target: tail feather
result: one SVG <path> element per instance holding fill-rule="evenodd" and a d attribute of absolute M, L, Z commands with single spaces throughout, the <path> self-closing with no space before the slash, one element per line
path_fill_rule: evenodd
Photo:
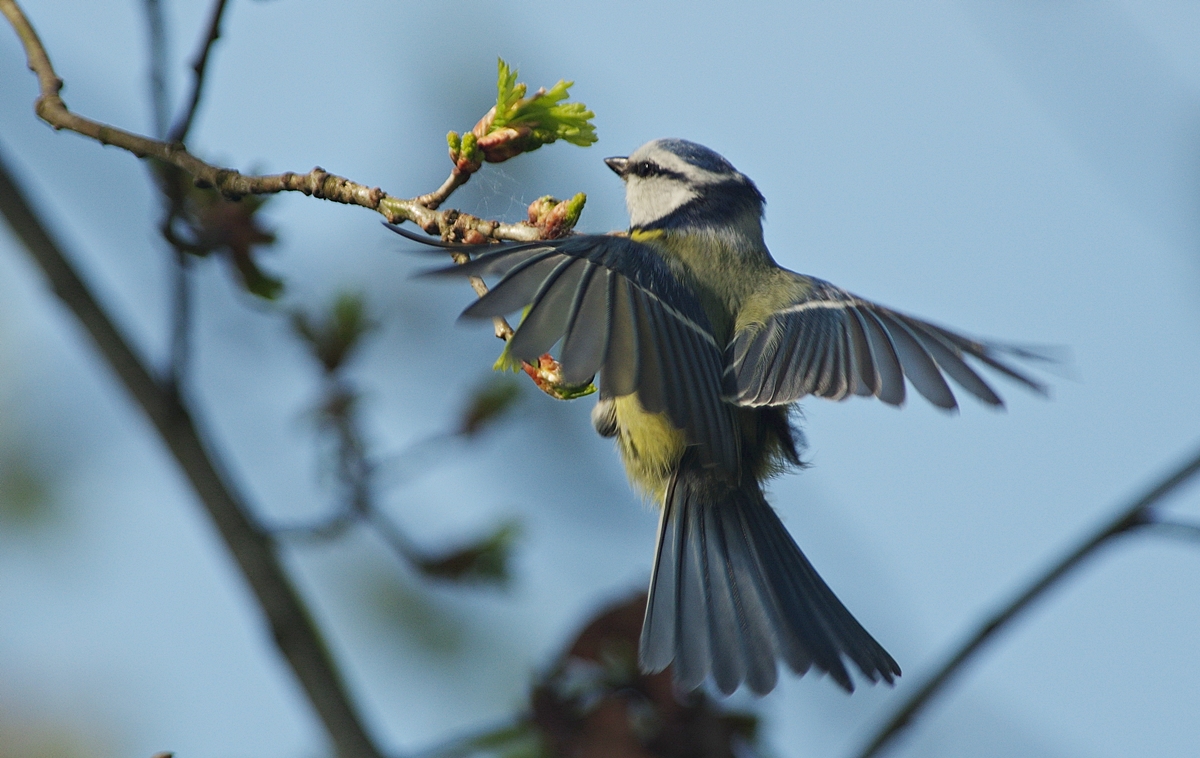
<path fill-rule="evenodd" d="M 725 614 L 710 614 L 711 624 L 725 628 L 726 645 L 715 646 L 717 652 L 728 649 L 739 650 L 742 656 L 713 655 L 714 678 L 722 692 L 733 692 L 744 678 L 749 687 L 756 692 L 769 692 L 777 682 L 776 645 L 772 630 L 773 618 L 769 605 L 771 594 L 763 578 L 752 543 L 747 540 L 745 530 L 738 522 L 740 515 L 736 513 L 725 514 L 720 508 L 704 509 L 711 548 L 708 554 L 709 562 L 723 578 L 724 584 L 713 587 L 711 595 L 715 597 L 727 596 L 733 611 Z M 735 619 L 736 624 L 718 624 L 719 619 Z"/>
<path fill-rule="evenodd" d="M 777 660 L 783 659 L 798 675 L 815 666 L 851 692 L 854 686 L 842 657 L 850 659 L 870 681 L 893 681 L 901 672 L 896 663 L 850 614 L 809 563 L 753 481 L 738 488 L 721 479 L 721 474 L 692 465 L 686 455 L 670 484 L 665 500 L 640 649 L 641 666 L 648 671 L 660 671 L 673 662 L 678 686 L 693 690 L 711 675 L 720 692 L 731 693 L 744 683 L 757 694 L 769 692 L 777 682 Z"/>

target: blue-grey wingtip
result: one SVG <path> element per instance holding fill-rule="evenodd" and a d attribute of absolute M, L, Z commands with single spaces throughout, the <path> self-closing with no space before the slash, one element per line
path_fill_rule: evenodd
<path fill-rule="evenodd" d="M 439 239 L 427 235 L 417 234 L 406 229 L 396 224 L 386 221 L 380 222 L 388 229 L 407 239 L 420 243 L 427 246 L 438 247 L 446 246 L 446 244 Z"/>

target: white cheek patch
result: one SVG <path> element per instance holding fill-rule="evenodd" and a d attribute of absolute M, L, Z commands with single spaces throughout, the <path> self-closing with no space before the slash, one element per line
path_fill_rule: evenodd
<path fill-rule="evenodd" d="M 677 180 L 660 176 L 643 178 L 634 176 L 628 179 L 626 189 L 627 206 L 630 216 L 631 226 L 636 227 L 644 226 L 664 217 L 698 196 L 697 192 Z"/>

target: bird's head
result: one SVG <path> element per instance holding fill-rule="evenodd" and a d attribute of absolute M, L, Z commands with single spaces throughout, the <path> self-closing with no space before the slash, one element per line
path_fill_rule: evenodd
<path fill-rule="evenodd" d="M 605 158 L 606 164 L 625 181 L 626 199 L 632 227 L 642 229 L 740 225 L 752 220 L 755 225 L 760 221 L 765 200 L 751 180 L 737 170 L 721 155 L 697 143 L 679 139 L 660 139 L 645 144 L 627 157 Z"/>

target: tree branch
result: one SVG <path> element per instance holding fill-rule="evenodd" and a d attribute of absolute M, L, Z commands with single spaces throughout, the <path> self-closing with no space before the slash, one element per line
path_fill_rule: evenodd
<path fill-rule="evenodd" d="M 59 94 L 64 82 L 58 77 L 36 32 L 15 0 L 0 0 L 0 9 L 17 33 L 26 52 L 28 66 L 37 76 L 41 93 L 35 102 L 35 113 L 56 129 L 66 129 L 105 144 L 122 148 L 141 158 L 153 158 L 187 172 L 199 187 L 215 189 L 232 200 L 251 194 L 273 194 L 286 191 L 297 191 L 317 198 L 364 207 L 380 213 L 392 224 L 410 220 L 428 233 L 440 235 L 443 239 L 534 241 L 541 237 L 542 230 L 531 223 L 508 224 L 481 218 L 452 209 L 438 211 L 435 207 L 466 181 L 452 176 L 436 192 L 414 199 L 401 199 L 387 194 L 378 187 L 371 188 L 316 167 L 306 174 L 244 175 L 235 170 L 211 165 L 192 155 L 181 143 L 156 140 L 85 118 L 70 112 Z M 213 16 L 208 39 L 196 65 L 197 79 L 194 97 L 198 99 L 208 52 L 219 31 L 220 16 L 225 4 L 219 0 Z M 495 317 L 494 324 L 496 337 L 509 340 L 515 332 L 503 317 Z M 486 284 L 479 277 L 470 277 L 470 284 L 481 298 L 487 291 Z M 454 261 L 462 263 L 469 259 L 464 253 L 453 253 Z M 171 242 L 169 225 L 165 233 Z"/>
<path fill-rule="evenodd" d="M 275 554 L 269 537 L 249 519 L 244 499 L 233 491 L 203 442 L 180 395 L 158 383 L 52 239 L 17 186 L 0 156 L 0 210 L 37 265 L 41 268 L 56 295 L 90 335 L 99 352 L 153 424 L 160 437 L 179 464 L 242 573 L 270 627 L 275 644 L 295 674 L 341 758 L 380 758 L 381 754 L 364 729 L 342 681 L 311 617 Z M 0 8 L 7 13 L 12 6 L 10 0 L 0 0 Z"/>
<path fill-rule="evenodd" d="M 192 66 L 194 73 L 193 88 L 187 105 L 167 136 L 167 141 L 171 143 L 183 143 L 189 131 L 200 101 L 210 52 L 213 46 L 220 36 L 220 27 L 227 0 L 216 0 L 211 15 L 207 35 Z"/>
<path fill-rule="evenodd" d="M 1200 542 L 1200 524 L 1162 519 L 1155 519 L 1144 525 L 1144 529 L 1177 538 Z"/>
<path fill-rule="evenodd" d="M 1152 510 L 1158 502 L 1200 472 L 1200 450 L 1193 457 L 1132 503 L 1128 505 L 1113 519 L 1052 567 L 1009 604 L 986 620 L 929 679 L 924 685 L 911 695 L 887 723 L 878 731 L 857 758 L 870 758 L 877 755 L 921 713 L 930 701 L 980 648 L 1085 559 L 1113 538 L 1137 528 L 1154 525 Z M 1168 522 L 1159 524 L 1166 528 Z"/>
<path fill-rule="evenodd" d="M 459 171 L 456 167 L 439 188 L 433 192 L 417 197 L 416 202 L 430 209 L 436 209 L 459 187 L 465 184 L 470 179 L 471 173 Z"/>
<path fill-rule="evenodd" d="M 166 79 L 166 69 L 167 47 L 166 32 L 160 0 L 144 0 L 146 15 L 150 64 L 149 69 L 149 87 L 155 126 L 155 135 L 161 137 L 165 135 L 168 127 L 169 113 Z"/>
<path fill-rule="evenodd" d="M 441 235 L 445 239 L 462 239 L 470 235 L 479 241 L 487 239 L 522 241 L 534 241 L 540 238 L 541 230 L 529 223 L 508 224 L 481 218 L 451 209 L 438 211 L 425 206 L 414 199 L 402 199 L 389 195 L 377 187 L 370 187 L 330 173 L 318 167 L 306 173 L 285 172 L 281 174 L 256 176 L 209 164 L 194 156 L 181 144 L 152 139 L 74 114 L 66 106 L 60 95 L 63 82 L 56 74 L 38 35 L 15 0 L 0 0 L 0 9 L 16 31 L 26 52 L 28 66 L 37 76 L 41 93 L 34 103 L 37 115 L 56 129 L 67 129 L 104 144 L 122 148 L 141 158 L 153 158 L 182 169 L 192 176 L 197 186 L 215 189 L 232 200 L 250 194 L 270 194 L 292 191 L 331 201 L 359 206 L 376 211 L 392 223 L 411 221 L 428 233 Z"/>
<path fill-rule="evenodd" d="M 191 355 L 190 342 L 190 332 L 192 320 L 192 302 L 190 272 L 190 262 L 186 251 L 175 248 L 175 274 L 170 321 L 170 341 L 168 369 L 169 380 L 178 392 L 182 392 L 187 375 Z"/>

